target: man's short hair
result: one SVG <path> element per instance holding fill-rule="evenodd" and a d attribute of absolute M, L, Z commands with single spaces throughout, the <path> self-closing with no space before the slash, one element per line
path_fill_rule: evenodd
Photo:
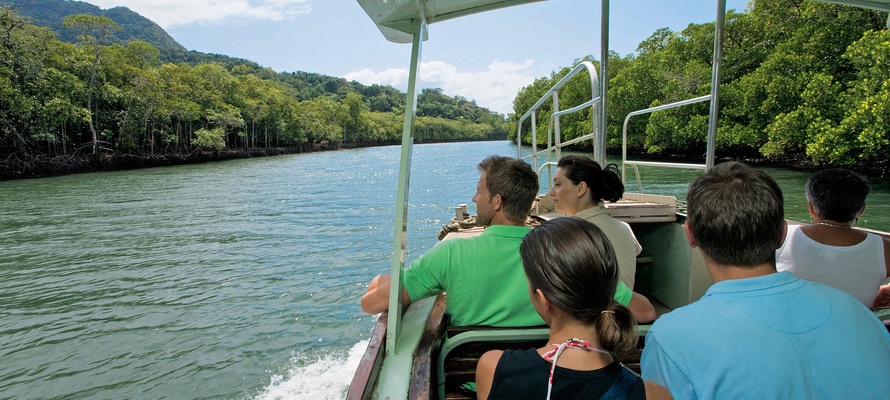
<path fill-rule="evenodd" d="M 695 179 L 689 187 L 687 197 L 688 216 L 687 220 L 695 240 L 703 252 L 719 264 L 743 267 L 752 267 L 775 262 L 775 252 L 781 240 L 784 226 L 784 203 L 781 190 L 775 181 L 764 173 L 739 162 L 726 162 L 717 165 Z"/>
<path fill-rule="evenodd" d="M 822 219 L 826 219 L 838 222 L 847 222 L 852 221 L 858 217 L 859 213 L 865 206 L 865 201 L 870 191 L 870 184 L 866 179 L 846 169 L 828 169 L 817 172 L 808 179 L 806 186 L 806 193 L 808 201 L 812 204 L 818 216 Z"/>
<path fill-rule="evenodd" d="M 533 202 L 539 188 L 539 184 L 537 175 L 529 164 L 519 159 L 503 156 L 489 156 L 478 164 L 479 171 L 486 173 L 486 187 L 491 196 L 500 195 L 502 199 L 505 215 L 510 221 L 524 223 L 529 214 Z"/>

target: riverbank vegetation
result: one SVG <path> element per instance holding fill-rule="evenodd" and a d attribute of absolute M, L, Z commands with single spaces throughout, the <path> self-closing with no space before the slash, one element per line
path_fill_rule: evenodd
<path fill-rule="evenodd" d="M 405 94 L 389 86 L 365 85 L 340 78 L 299 71 L 279 73 L 247 60 L 184 50 L 158 26 L 125 8 L 103 9 L 77 1 L 43 0 L 28 2 L 30 19 L 19 15 L 16 8 L 0 5 L 0 179 L 80 172 L 397 143 L 401 136 Z M 722 158 L 860 167 L 882 175 L 890 165 L 890 32 L 886 29 L 887 13 L 801 0 L 756 0 L 745 13 L 729 12 L 726 20 L 716 153 Z M 680 33 L 661 28 L 640 44 L 634 54 L 609 56 L 608 151 L 619 152 L 624 118 L 629 112 L 709 94 L 714 24 L 691 24 Z M 517 118 L 572 68 L 565 67 L 519 91 L 509 121 L 465 98 L 445 96 L 440 89 L 426 89 L 418 96 L 416 142 L 515 138 Z M 635 156 L 700 158 L 705 151 L 709 103 L 705 102 L 631 118 L 629 125 L 629 152 Z M 562 118 L 561 133 L 564 141 L 592 131 L 589 110 Z M 582 103 L 590 85 L 582 75 L 559 92 L 562 109 Z M 549 101 L 537 117 L 539 132 L 546 132 Z M 523 142 L 530 143 L 530 127 L 524 126 Z M 36 20 L 56 31 L 34 25 Z M 590 55 L 581 60 L 597 61 Z"/>
<path fill-rule="evenodd" d="M 198 62 L 163 62 L 166 57 L 153 44 L 133 39 L 124 44 L 111 44 L 122 27 L 107 16 L 80 14 L 64 16 L 62 27 L 77 34 L 77 43 L 62 42 L 52 30 L 34 25 L 10 6 L 0 6 L 0 179 L 188 162 L 282 153 L 398 143 L 401 138 L 405 94 L 389 86 L 367 86 L 340 78 L 303 72 L 278 73 L 248 61 L 223 57 L 186 57 Z M 505 139 L 508 131 L 504 116 L 480 107 L 465 98 L 445 96 L 439 89 L 426 89 L 418 97 L 417 142 Z"/>
<path fill-rule="evenodd" d="M 758 157 L 762 159 L 849 166 L 857 165 L 880 171 L 887 168 L 890 149 L 890 33 L 886 28 L 888 13 L 802 0 L 755 0 L 745 13 L 731 12 L 726 19 L 719 105 L 720 117 L 717 132 L 717 157 Z M 621 56 L 613 52 L 609 57 L 608 147 L 612 151 L 620 150 L 625 116 L 630 112 L 710 94 L 714 24 L 691 24 L 680 33 L 661 28 L 638 46 L 637 53 Z M 630 118 L 628 130 L 629 151 L 649 156 L 679 155 L 699 157 L 705 154 L 709 101 L 679 108 Z M 515 101 L 511 138 L 515 138 L 517 119 L 572 68 L 566 67 L 521 89 Z M 589 99 L 590 79 L 585 76 L 570 82 L 560 93 L 561 108 L 566 109 Z M 590 109 L 577 116 L 561 117 L 561 133 L 564 141 L 591 132 Z M 537 116 L 538 132 L 545 132 L 552 110 L 546 109 Z M 530 143 L 530 125 L 522 128 L 524 142 Z M 590 55 L 575 62 L 595 59 Z"/>

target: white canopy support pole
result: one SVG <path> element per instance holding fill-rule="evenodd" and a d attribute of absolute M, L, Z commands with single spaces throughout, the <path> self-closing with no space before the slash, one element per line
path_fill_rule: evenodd
<path fill-rule="evenodd" d="M 391 286 L 389 300 L 388 319 L 386 343 L 386 356 L 398 354 L 398 341 L 400 337 L 401 322 L 404 306 L 401 301 L 401 296 L 404 286 L 402 279 L 406 248 L 408 203 L 410 176 L 413 148 L 417 96 L 416 85 L 421 55 L 422 45 L 427 33 L 427 25 L 425 20 L 422 16 L 415 23 L 405 109 L 402 138 L 398 185 L 395 212 L 391 270 Z"/>
<path fill-rule="evenodd" d="M 719 107 L 719 96 L 720 76 L 723 54 L 723 37 L 725 21 L 726 7 L 726 0 L 717 0 L 717 12 L 715 26 L 715 35 L 714 42 L 710 108 L 705 168 L 707 170 L 713 167 L 715 163 L 716 143 L 716 135 Z"/>
<path fill-rule="evenodd" d="M 594 130 L 598 133 L 595 137 L 594 159 L 604 167 L 607 165 L 606 156 L 607 113 L 608 71 L 609 38 L 610 4 L 609 0 L 601 0 L 601 43 L 600 66 L 600 85 L 599 120 Z"/>

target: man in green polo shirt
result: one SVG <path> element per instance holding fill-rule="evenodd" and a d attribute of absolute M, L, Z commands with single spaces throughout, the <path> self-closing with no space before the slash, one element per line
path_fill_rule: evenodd
<path fill-rule="evenodd" d="M 481 174 L 473 200 L 477 207 L 477 225 L 488 226 L 480 236 L 442 241 L 412 263 L 403 273 L 404 289 L 401 295 L 406 306 L 412 302 L 444 292 L 448 293 L 446 311 L 451 318 L 451 323 L 458 326 L 481 325 L 508 327 L 545 325 L 543 321 L 534 309 L 528 297 L 528 287 L 518 250 L 523 236 L 531 230 L 523 225 L 539 188 L 538 177 L 529 164 L 514 158 L 499 156 L 490 156 L 477 165 Z M 380 313 L 388 307 L 390 275 L 378 275 L 371 282 L 361 301 L 363 311 L 372 314 Z M 655 318 L 654 309 L 646 298 L 619 284 L 615 297 L 618 302 L 629 307 L 639 321 L 649 321 Z"/>

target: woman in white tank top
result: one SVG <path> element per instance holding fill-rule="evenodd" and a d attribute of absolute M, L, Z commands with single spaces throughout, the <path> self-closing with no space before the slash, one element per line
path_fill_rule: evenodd
<path fill-rule="evenodd" d="M 853 228 L 855 221 L 865 210 L 865 199 L 871 189 L 867 180 L 846 169 L 828 169 L 817 172 L 809 179 L 806 186 L 808 204 L 813 223 L 802 225 L 789 225 L 784 243 L 777 251 L 777 270 L 790 271 L 800 278 L 825 284 L 848 292 L 865 305 L 873 308 L 890 306 L 890 285 L 881 286 L 882 281 L 890 275 L 890 240 L 877 235 Z"/>

